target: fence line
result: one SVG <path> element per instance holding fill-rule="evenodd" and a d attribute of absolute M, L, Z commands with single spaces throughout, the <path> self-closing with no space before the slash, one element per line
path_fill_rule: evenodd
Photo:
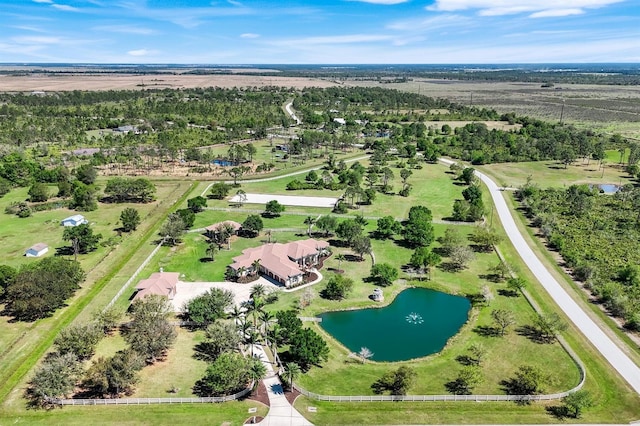
<path fill-rule="evenodd" d="M 49 398 L 48 402 L 57 405 L 77 405 L 81 406 L 92 405 L 146 405 L 169 404 L 183 404 L 206 403 L 221 403 L 236 400 L 245 396 L 252 391 L 253 383 L 248 387 L 233 395 L 218 397 L 186 398 L 171 397 L 167 398 L 123 398 L 101 399 L 61 399 Z"/>
<path fill-rule="evenodd" d="M 164 242 L 164 238 L 153 250 L 132 275 L 125 283 L 118 292 L 106 306 L 103 311 L 105 311 L 111 307 L 122 295 L 126 291 L 130 285 L 136 278 L 139 274 L 148 264 L 155 255 L 160 249 Z"/>
<path fill-rule="evenodd" d="M 293 387 L 302 394 L 313 399 L 322 401 L 343 402 L 378 402 L 395 401 L 418 402 L 441 401 L 449 402 L 468 401 L 476 402 L 489 401 L 536 401 L 557 400 L 577 390 L 581 385 L 569 391 L 554 394 L 542 395 L 371 395 L 367 396 L 363 395 L 342 396 L 324 395 L 314 393 L 308 391 L 294 383 Z"/>

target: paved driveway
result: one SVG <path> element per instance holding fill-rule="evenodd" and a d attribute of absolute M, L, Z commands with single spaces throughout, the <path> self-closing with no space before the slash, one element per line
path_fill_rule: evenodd
<path fill-rule="evenodd" d="M 176 295 L 171 302 L 173 304 L 175 312 L 182 312 L 182 308 L 186 302 L 209 291 L 210 289 L 215 288 L 229 290 L 234 293 L 234 301 L 236 305 L 240 305 L 241 303 L 249 300 L 251 289 L 257 283 L 264 285 L 266 289 L 271 290 L 282 289 L 285 287 L 278 286 L 262 277 L 258 278 L 260 279 L 247 284 L 243 284 L 232 282 L 186 282 L 178 281 L 176 288 Z"/>

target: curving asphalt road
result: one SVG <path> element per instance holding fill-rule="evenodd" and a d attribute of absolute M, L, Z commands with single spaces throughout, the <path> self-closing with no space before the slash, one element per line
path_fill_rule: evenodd
<path fill-rule="evenodd" d="M 640 395 L 640 369 L 598 326 L 582 309 L 562 287 L 537 257 L 529 246 L 518 228 L 503 196 L 503 192 L 493 180 L 483 173 L 476 171 L 476 175 L 487 185 L 496 208 L 496 212 L 499 216 L 506 232 L 514 246 L 528 267 L 533 273 L 541 284 L 559 306 L 577 327 L 629 384 Z M 450 164 L 454 161 L 441 159 L 443 163 Z"/>

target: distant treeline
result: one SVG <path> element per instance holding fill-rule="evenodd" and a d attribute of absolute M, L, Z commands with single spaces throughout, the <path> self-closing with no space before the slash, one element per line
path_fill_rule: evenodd
<path fill-rule="evenodd" d="M 634 85 L 640 84 L 640 68 L 635 64 L 517 64 L 483 65 L 467 64 L 445 65 L 413 64 L 379 65 L 353 65 L 337 66 L 315 65 L 250 65 L 251 71 L 242 72 L 242 67 L 235 66 L 183 65 L 178 64 L 156 65 L 94 65 L 80 66 L 72 64 L 34 64 L 32 69 L 0 69 L 0 75 L 9 75 L 20 76 L 34 74 L 69 75 L 88 73 L 95 74 L 164 75 L 212 75 L 223 74 L 269 76 L 324 78 L 339 80 L 354 79 L 402 82 L 416 78 L 428 78 L 473 81 L 518 82 L 577 84 Z"/>

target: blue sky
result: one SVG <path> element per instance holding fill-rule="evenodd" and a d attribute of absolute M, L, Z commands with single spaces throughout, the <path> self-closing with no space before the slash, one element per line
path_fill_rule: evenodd
<path fill-rule="evenodd" d="M 0 0 L 0 62 L 161 63 L 208 64 L 280 64 L 507 63 L 635 62 L 640 62 L 640 0 L 289 0 L 277 1 L 253 0 Z"/>

